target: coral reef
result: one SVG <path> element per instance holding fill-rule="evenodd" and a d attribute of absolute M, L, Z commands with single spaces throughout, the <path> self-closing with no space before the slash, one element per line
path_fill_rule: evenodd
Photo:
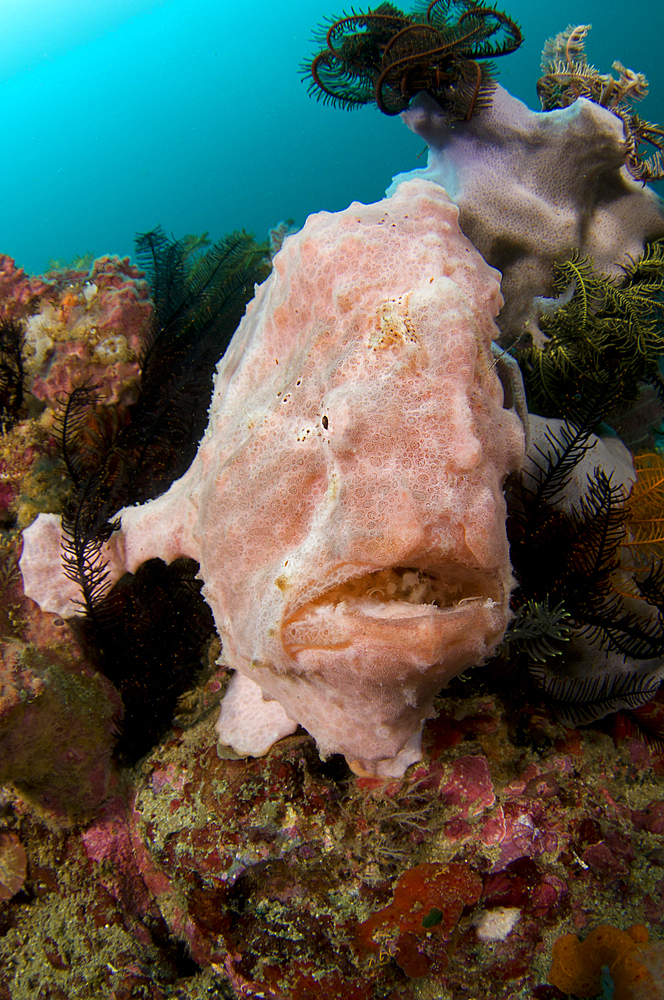
<path fill-rule="evenodd" d="M 36 990 L 83 1000 L 93 981 L 102 995 L 112 997 L 122 983 L 143 984 L 144 996 L 262 996 L 275 1000 L 304 1000 L 323 991 L 337 1000 L 433 996 L 461 1000 L 464 996 L 561 998 L 546 984 L 556 963 L 555 941 L 569 933 L 587 938 L 600 923 L 622 928 L 645 923 L 651 928 L 652 952 L 642 956 L 656 972 L 657 940 L 664 932 L 662 757 L 631 737 L 618 743 L 598 730 L 574 731 L 554 722 L 542 704 L 522 700 L 517 709 L 489 690 L 478 669 L 471 694 L 458 679 L 438 702 L 439 716 L 425 725 L 425 757 L 403 783 L 350 776 L 340 760 L 321 763 L 312 739 L 302 732 L 279 742 L 265 758 L 244 761 L 220 758 L 214 745 L 212 717 L 173 733 L 133 773 L 133 787 L 111 797 L 84 830 L 53 834 L 19 808 L 10 825 L 29 857 L 25 886 L 5 906 L 0 947 L 0 983 L 10 1000 L 19 1000 L 27 975 Z M 188 955 L 173 948 L 172 939 L 186 942 Z"/>
<path fill-rule="evenodd" d="M 0 999 L 221 1000 L 469 1000 L 657 1000 L 664 984 L 664 630 L 662 483 L 664 219 L 657 196 L 636 182 L 661 173 L 661 130 L 635 116 L 630 104 L 647 90 L 646 78 L 614 63 L 615 77 L 592 68 L 583 51 L 588 26 L 571 26 L 546 44 L 539 90 L 545 112 L 533 114 L 495 85 L 485 58 L 514 49 L 521 35 L 508 16 L 471 0 L 423 1 L 408 15 L 389 3 L 330 22 L 310 71 L 313 91 L 346 107 L 373 101 L 387 114 L 401 113 L 432 142 L 427 176 L 449 183 L 458 211 L 438 183 L 412 176 L 382 203 L 312 217 L 298 234 L 280 223 L 269 247 L 240 232 L 211 245 L 206 234 L 170 240 L 159 228 L 137 239 L 138 267 L 116 258 L 75 262 L 35 279 L 0 257 Z M 510 354 L 494 343 L 502 298 L 491 262 L 504 265 L 502 329 Z"/>
<path fill-rule="evenodd" d="M 49 282 L 40 276 L 29 277 L 22 268 L 16 266 L 14 259 L 4 254 L 0 254 L 0 317 L 3 322 L 12 320 L 17 321 L 29 315 L 34 304 L 46 291 L 49 287 Z"/>
<path fill-rule="evenodd" d="M 63 621 L 44 614 L 24 596 L 17 565 L 21 546 L 20 530 L 41 510 L 60 511 L 66 487 L 54 426 L 58 394 L 94 373 L 111 400 L 127 403 L 136 389 L 135 353 L 151 307 L 145 284 L 134 266 L 117 258 L 102 258 L 87 272 L 52 272 L 44 278 L 30 278 L 8 258 L 2 258 L 2 332 L 0 346 L 3 422 L 0 453 L 0 782 L 9 785 L 32 810 L 64 825 L 84 819 L 106 798 L 114 778 L 112 755 L 116 726 L 123 709 L 113 686 L 100 676 Z M 127 343 L 127 358 L 98 356 L 94 352 L 111 337 Z"/>
<path fill-rule="evenodd" d="M 188 468 L 205 427 L 215 366 L 242 315 L 254 283 L 268 274 L 267 246 L 244 232 L 233 233 L 211 246 L 204 236 L 172 240 L 157 229 L 137 238 L 137 252 L 154 292 L 150 324 L 142 337 L 138 391 L 130 406 L 114 405 L 103 394 L 103 385 L 84 382 L 62 397 L 57 423 L 63 459 L 71 485 L 64 503 L 64 567 L 68 577 L 80 583 L 78 615 L 73 627 L 98 669 L 110 679 L 122 696 L 124 710 L 116 754 L 132 761 L 143 755 L 170 726 L 177 699 L 190 685 L 205 656 L 205 645 L 213 630 L 210 612 L 199 595 L 200 583 L 193 582 L 196 568 L 182 559 L 167 567 L 154 560 L 109 594 L 111 578 L 100 557 L 100 546 L 113 530 L 112 516 L 123 506 L 158 496 Z M 50 526 L 55 516 L 43 515 Z"/>

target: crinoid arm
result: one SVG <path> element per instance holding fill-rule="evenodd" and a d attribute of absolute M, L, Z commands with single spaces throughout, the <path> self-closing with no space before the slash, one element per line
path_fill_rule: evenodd
<path fill-rule="evenodd" d="M 568 427 L 564 436 L 558 431 L 540 451 L 535 473 L 526 478 L 516 504 L 508 495 L 510 538 L 514 568 L 520 585 L 515 595 L 516 617 L 505 639 L 524 661 L 532 680 L 564 722 L 574 725 L 588 723 L 622 709 L 633 709 L 648 702 L 658 690 L 664 671 L 664 571 L 661 563 L 653 564 L 644 579 L 631 577 L 622 559 L 629 536 L 630 511 L 627 486 L 614 480 L 610 463 L 598 466 L 587 477 L 586 488 L 571 509 L 565 502 L 574 460 L 587 463 L 591 450 L 584 455 L 573 446 L 575 433 Z"/>
<path fill-rule="evenodd" d="M 541 60 L 541 67 L 543 74 L 552 71 L 555 66 L 560 64 L 577 65 L 587 64 L 587 59 L 585 51 L 585 40 L 593 25 L 587 24 L 574 25 L 570 24 L 565 30 L 547 39 L 544 45 Z"/>
<path fill-rule="evenodd" d="M 661 126 L 645 121 L 635 114 L 623 115 L 626 134 L 627 159 L 626 164 L 630 172 L 636 179 L 648 182 L 664 179 L 664 131 Z M 650 155 L 646 155 L 646 150 L 650 148 L 654 151 Z"/>
<path fill-rule="evenodd" d="M 661 559 L 652 563 L 649 571 L 644 578 L 636 580 L 637 587 L 642 598 L 648 603 L 657 608 L 660 614 L 664 615 L 664 560 Z"/>
<path fill-rule="evenodd" d="M 627 524 L 628 534 L 624 546 L 623 565 L 633 572 L 645 569 L 649 571 L 647 582 L 638 585 L 645 598 L 646 593 L 660 593 L 662 582 L 662 561 L 664 557 L 664 457 L 656 453 L 645 453 L 634 457 L 637 478 L 627 503 Z M 658 572 L 654 572 L 653 566 L 658 566 Z"/>
<path fill-rule="evenodd" d="M 633 710 L 646 704 L 656 695 L 661 684 L 661 670 L 648 671 L 623 669 L 616 663 L 611 671 L 601 669 L 583 676 L 573 676 L 558 674 L 542 665 L 534 664 L 529 668 L 530 675 L 536 686 L 541 690 L 561 721 L 570 726 L 589 724 L 621 710 Z"/>
<path fill-rule="evenodd" d="M 633 103 L 646 97 L 649 90 L 648 81 L 644 74 L 631 70 L 618 61 L 613 62 L 612 69 L 619 74 L 617 78 L 610 73 L 602 74 L 586 60 L 585 41 L 591 25 L 569 26 L 566 30 L 547 40 L 544 47 L 541 66 L 543 75 L 538 82 L 537 89 L 543 111 L 549 111 L 567 107 L 582 96 L 608 109 L 622 120 L 625 131 L 626 167 L 635 179 L 647 181 L 661 180 L 664 176 L 664 133 L 660 126 L 643 120 L 631 110 Z"/>
<path fill-rule="evenodd" d="M 585 48 L 586 39 L 592 25 L 569 25 L 565 31 L 547 39 L 542 54 L 541 67 L 543 75 L 538 82 L 537 89 L 543 110 L 548 111 L 568 106 L 580 97 L 584 97 L 622 116 L 633 101 L 642 99 L 648 94 L 648 82 L 644 75 L 626 68 L 616 60 L 611 67 L 620 74 L 617 79 L 611 74 L 601 74 L 587 59 Z"/>

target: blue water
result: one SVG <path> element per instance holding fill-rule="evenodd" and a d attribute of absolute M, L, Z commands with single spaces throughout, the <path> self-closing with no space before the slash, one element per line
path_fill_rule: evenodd
<path fill-rule="evenodd" d="M 309 97 L 297 71 L 300 61 L 312 51 L 311 31 L 327 15 L 342 15 L 345 5 L 315 0 L 232 4 L 219 0 L 0 0 L 0 95 L 3 113 L 3 154 L 0 160 L 0 252 L 8 253 L 30 272 L 42 272 L 50 259 L 68 259 L 88 252 L 132 254 L 134 233 L 160 225 L 176 236 L 208 230 L 214 239 L 235 228 L 246 228 L 264 239 L 270 226 L 287 217 L 302 223 L 307 214 L 321 209 L 338 210 L 353 200 L 370 201 L 380 198 L 394 173 L 413 168 L 423 144 L 396 118 L 386 118 L 371 106 L 351 113 L 324 106 Z M 500 82 L 534 108 L 542 42 L 571 23 L 593 23 L 587 46 L 588 58 L 604 73 L 615 59 L 649 76 L 652 94 L 638 111 L 651 122 L 664 120 L 664 64 L 660 57 L 664 26 L 664 9 L 650 0 L 633 0 L 630 7 L 603 0 L 508 0 L 497 5 L 521 23 L 526 39 L 520 51 L 497 62 Z"/>

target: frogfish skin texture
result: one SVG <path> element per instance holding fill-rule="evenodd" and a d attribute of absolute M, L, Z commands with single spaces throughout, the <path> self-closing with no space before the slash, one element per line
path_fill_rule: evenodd
<path fill-rule="evenodd" d="M 458 228 L 458 211 L 439 185 L 419 179 L 402 183 L 392 197 L 371 205 L 353 203 L 345 212 L 311 215 L 301 232 L 287 238 L 218 366 L 208 427 L 191 468 L 161 498 L 122 512 L 122 527 L 108 545 L 114 576 L 155 556 L 168 562 L 181 555 L 196 558 L 223 645 L 223 661 L 237 672 L 222 705 L 219 736 L 241 753 L 263 754 L 275 740 L 300 724 L 315 737 L 321 754 L 343 753 L 357 773 L 397 775 L 420 756 L 419 733 L 438 690 L 465 667 L 482 662 L 504 636 L 512 578 L 505 527 L 504 479 L 523 459 L 524 435 L 518 416 L 503 406 L 503 392 L 490 351 L 501 300 L 498 273 L 488 266 Z M 39 552 L 39 520 L 26 534 L 27 562 L 32 542 Z M 39 602 L 38 574 L 24 572 L 28 592 Z"/>

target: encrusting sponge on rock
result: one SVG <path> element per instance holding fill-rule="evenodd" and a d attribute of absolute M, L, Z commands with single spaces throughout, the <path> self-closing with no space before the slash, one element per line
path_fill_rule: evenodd
<path fill-rule="evenodd" d="M 391 197 L 371 205 L 353 203 L 345 212 L 313 214 L 300 232 L 286 239 L 218 366 L 208 426 L 190 469 L 160 498 L 122 512 L 121 527 L 105 546 L 113 578 L 151 558 L 195 558 L 223 645 L 223 662 L 237 672 L 221 707 L 219 738 L 243 754 L 263 754 L 276 739 L 301 725 L 315 737 L 321 754 L 343 753 L 357 774 L 399 775 L 420 756 L 420 730 L 438 690 L 466 667 L 482 662 L 498 645 L 506 627 L 512 578 L 505 527 L 504 479 L 523 459 L 524 432 L 516 412 L 507 409 L 490 349 L 502 300 L 498 277 L 458 228 L 458 211 L 438 184 L 418 179 L 402 183 Z M 62 578 L 57 607 L 47 601 L 59 550 L 43 538 L 59 531 L 57 523 L 41 517 L 25 533 L 22 566 L 26 592 L 45 608 L 70 615 L 77 588 Z"/>

